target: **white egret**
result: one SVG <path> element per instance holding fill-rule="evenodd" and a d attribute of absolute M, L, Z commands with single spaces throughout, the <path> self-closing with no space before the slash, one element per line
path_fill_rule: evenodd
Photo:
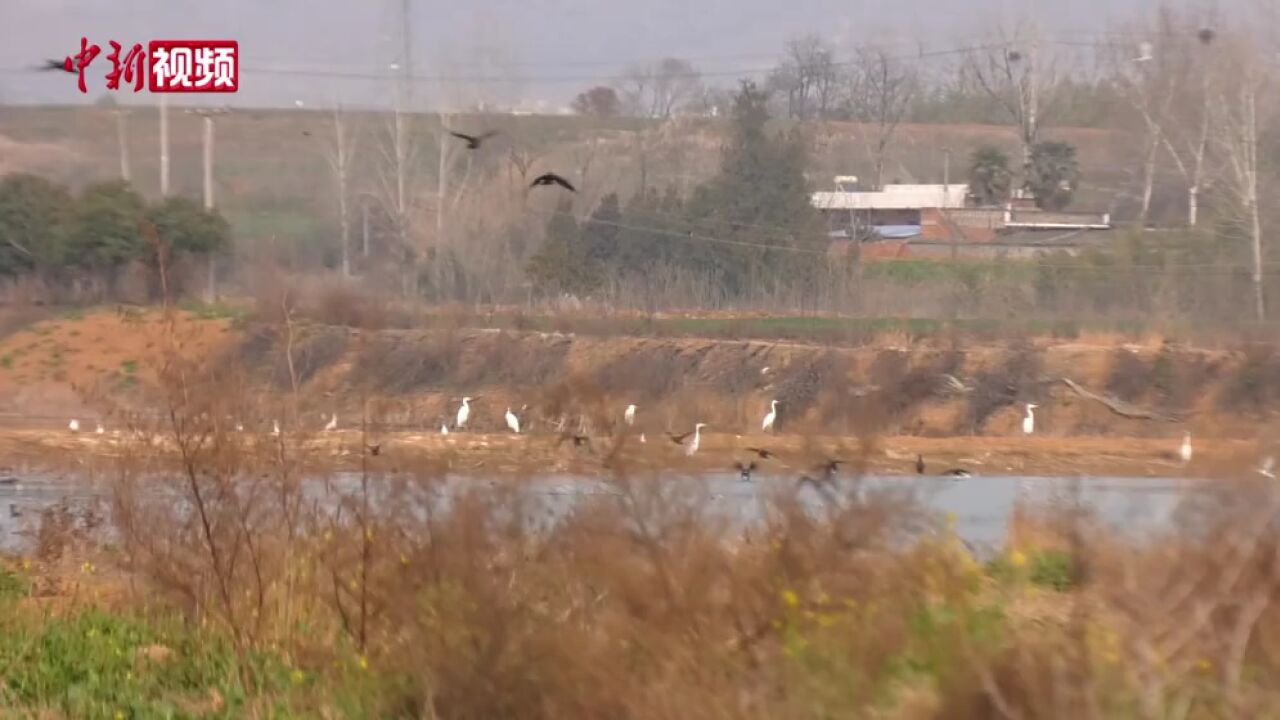
<path fill-rule="evenodd" d="M 505 414 L 505 420 L 508 427 L 514 432 L 518 434 L 520 431 L 519 420 L 509 407 L 508 407 Z"/>
<path fill-rule="evenodd" d="M 441 433 L 442 435 L 446 435 L 450 434 L 448 429 L 447 424 L 442 423 L 441 429 Z"/>
<path fill-rule="evenodd" d="M 338 423 L 336 413 L 334 413 L 326 425 L 324 429 L 327 431 L 332 431 L 337 429 Z"/>
<path fill-rule="evenodd" d="M 778 402 L 776 399 L 771 401 L 771 408 L 768 414 L 765 415 L 762 422 L 762 431 L 766 431 L 773 427 L 777 414 L 777 408 Z"/>
<path fill-rule="evenodd" d="M 703 423 L 696 423 L 692 439 L 686 450 L 686 455 L 691 456 L 696 453 L 700 445 L 700 430 L 706 425 Z"/>
<path fill-rule="evenodd" d="M 1189 431 L 1184 433 L 1184 437 L 1179 451 L 1179 455 L 1181 460 L 1184 465 L 1190 462 L 1193 453 L 1191 441 L 1191 434 Z"/>
<path fill-rule="evenodd" d="M 462 404 L 457 412 L 455 426 L 459 429 L 464 428 L 469 417 L 470 411 L 469 403 L 471 399 L 470 397 L 464 397 L 462 400 Z"/>
<path fill-rule="evenodd" d="M 636 410 L 637 409 L 635 404 L 629 404 L 624 413 L 624 420 L 628 426 L 634 425 Z"/>
<path fill-rule="evenodd" d="M 1030 403 L 1026 403 L 1026 414 L 1023 419 L 1022 424 L 1022 432 L 1027 435 L 1033 434 L 1034 430 L 1034 415 L 1033 410 L 1040 406 Z"/>
<path fill-rule="evenodd" d="M 101 423 L 98 423 L 96 427 L 96 434 L 100 435 L 105 433 L 105 429 Z"/>
<path fill-rule="evenodd" d="M 273 420 L 273 427 L 272 434 L 278 436 L 280 433 L 280 428 L 277 420 Z"/>
<path fill-rule="evenodd" d="M 68 424 L 68 429 L 73 433 L 79 431 L 79 425 L 78 420 L 73 418 Z"/>

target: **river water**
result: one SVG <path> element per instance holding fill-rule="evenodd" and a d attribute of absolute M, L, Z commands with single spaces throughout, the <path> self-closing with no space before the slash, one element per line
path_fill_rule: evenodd
<path fill-rule="evenodd" d="M 1102 519 L 1127 533 L 1142 533 L 1167 529 L 1181 500 L 1206 485 L 1203 481 L 1169 478 L 984 476 L 960 479 L 923 476 L 867 476 L 857 486 L 859 492 L 910 497 L 934 511 L 951 516 L 957 534 L 980 554 L 988 554 L 1003 542 L 1010 513 L 1019 499 L 1034 506 L 1077 500 L 1093 508 Z M 0 473 L 0 549 L 19 553 L 31 545 L 31 532 L 42 510 L 62 502 L 78 508 L 107 499 L 107 488 L 83 477 L 35 472 Z M 734 524 L 747 526 L 761 517 L 771 495 L 795 478 L 756 476 L 745 482 L 735 473 L 667 478 L 705 496 L 707 509 Z M 586 477 L 548 476 L 528 479 L 527 490 L 540 523 L 549 524 L 570 514 L 582 500 L 614 493 L 608 484 Z M 359 481 L 355 475 L 339 475 L 327 483 L 312 483 L 310 493 L 322 498 L 328 492 L 350 492 Z M 475 479 L 456 478 L 441 484 L 439 500 L 447 506 L 451 489 L 466 483 L 474 488 Z M 805 505 L 816 508 L 823 502 L 821 495 L 808 485 L 798 495 Z M 848 491 L 852 480 L 836 480 Z"/>

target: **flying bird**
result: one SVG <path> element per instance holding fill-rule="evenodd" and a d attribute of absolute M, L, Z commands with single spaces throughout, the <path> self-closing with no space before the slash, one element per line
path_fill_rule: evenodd
<path fill-rule="evenodd" d="M 971 477 L 972 473 L 967 470 L 959 468 L 953 468 L 942 473 L 943 476 L 956 477 Z"/>
<path fill-rule="evenodd" d="M 751 482 L 751 473 L 757 468 L 757 464 L 754 462 L 744 465 L 740 462 L 735 462 L 734 466 L 740 473 L 740 480 L 743 482 Z"/>
<path fill-rule="evenodd" d="M 549 186 L 558 185 L 567 189 L 572 192 L 576 192 L 576 188 L 566 179 L 554 173 L 544 173 L 533 180 L 530 186 L 531 188 L 541 186 Z"/>
<path fill-rule="evenodd" d="M 367 448 L 371 456 L 376 456 L 380 455 L 381 444 L 368 444 Z"/>
<path fill-rule="evenodd" d="M 678 445 L 683 445 L 685 439 L 686 439 L 693 435 L 693 431 L 688 432 L 677 435 L 670 432 L 666 433 L 669 439 L 674 443 Z"/>
<path fill-rule="evenodd" d="M 771 409 L 769 413 L 764 416 L 762 423 L 762 431 L 766 431 L 772 428 L 777 416 L 777 410 L 778 402 L 776 399 L 771 401 Z"/>
<path fill-rule="evenodd" d="M 77 62 L 73 60 L 69 69 L 66 62 L 52 59 L 47 59 L 39 69 L 42 71 L 61 71 L 71 73 L 77 72 Z"/>
<path fill-rule="evenodd" d="M 772 459 L 775 455 L 773 452 L 765 448 L 747 447 L 746 450 L 753 452 L 762 459 Z"/>
<path fill-rule="evenodd" d="M 475 136 L 449 130 L 449 134 L 466 142 L 468 149 L 474 150 L 479 148 L 483 141 L 498 134 L 498 131 L 488 131 Z"/>

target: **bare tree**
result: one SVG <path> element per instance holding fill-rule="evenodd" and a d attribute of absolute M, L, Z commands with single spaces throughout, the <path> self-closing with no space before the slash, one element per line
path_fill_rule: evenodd
<path fill-rule="evenodd" d="M 992 99 L 1018 128 L 1022 156 L 1024 181 L 1028 175 L 1032 162 L 1032 148 L 1039 140 L 1046 114 L 1047 98 L 1042 97 L 1047 89 L 1053 86 L 1053 65 L 1042 55 L 1037 32 L 1033 26 L 1019 24 L 1011 31 L 1001 30 L 998 39 L 986 49 L 969 55 L 966 69 L 986 95 Z"/>
<path fill-rule="evenodd" d="M 411 294 L 416 276 L 416 254 L 411 244 L 411 227 L 417 178 L 417 160 L 419 149 L 412 135 L 412 116 L 404 111 L 399 92 L 397 92 L 395 107 L 388 121 L 380 148 L 381 160 L 379 176 L 382 203 L 387 214 L 391 218 L 398 251 L 401 255 L 402 293 Z"/>
<path fill-rule="evenodd" d="M 919 79 L 914 68 L 898 61 L 882 48 L 864 48 L 857 51 L 851 98 L 854 117 L 875 127 L 874 139 L 868 145 L 874 161 L 876 188 L 882 187 L 886 153 L 895 132 L 905 115 L 919 88 Z"/>
<path fill-rule="evenodd" d="M 1185 74 L 1180 85 L 1177 99 L 1166 115 L 1161 140 L 1179 173 L 1183 177 L 1187 194 L 1187 226 L 1194 227 L 1198 224 L 1200 192 L 1206 180 L 1206 160 L 1211 130 L 1213 94 L 1210 88 L 1215 72 L 1215 54 L 1211 46 L 1213 33 L 1201 33 L 1193 44 L 1185 50 Z"/>
<path fill-rule="evenodd" d="M 836 109 L 840 85 L 840 79 L 832 47 L 818 35 L 806 35 L 790 40 L 786 46 L 786 56 L 781 65 L 773 71 L 769 83 L 771 89 L 785 93 L 787 100 L 787 112 L 790 117 L 802 119 L 829 118 Z"/>
<path fill-rule="evenodd" d="M 1213 139 L 1223 161 L 1223 186 L 1241 223 L 1245 228 L 1250 242 L 1256 319 L 1261 322 L 1266 320 L 1266 312 L 1263 281 L 1263 256 L 1260 199 L 1259 122 L 1260 106 L 1266 106 L 1272 95 L 1270 75 L 1261 56 L 1244 37 L 1238 35 L 1233 38 L 1233 54 L 1228 60 L 1228 68 L 1217 88 L 1215 104 L 1218 108 Z"/>
<path fill-rule="evenodd" d="M 1134 109 L 1141 121 L 1143 130 L 1143 153 L 1141 203 L 1139 222 L 1144 227 L 1148 224 L 1159 156 L 1164 140 L 1164 122 L 1178 93 L 1181 67 L 1176 67 L 1176 56 L 1167 8 L 1161 8 L 1155 29 L 1140 28 L 1130 33 L 1134 41 L 1110 47 L 1108 60 L 1114 80 Z"/>
<path fill-rule="evenodd" d="M 698 98 L 701 86 L 700 75 L 689 61 L 675 58 L 666 58 L 651 66 L 635 66 L 628 70 L 620 90 L 626 112 L 631 115 L 661 119 L 667 119 L 682 105 Z"/>
<path fill-rule="evenodd" d="M 331 121 L 333 132 L 332 138 L 324 142 L 323 151 L 332 171 L 335 180 L 339 217 L 342 271 L 344 277 L 351 277 L 350 250 L 350 235 L 349 188 L 352 163 L 358 147 L 358 131 L 348 121 L 339 103 L 334 108 Z"/>
<path fill-rule="evenodd" d="M 1198 218 L 1198 196 L 1204 179 L 1212 94 L 1209 90 L 1213 57 L 1206 42 L 1186 30 L 1187 22 L 1168 7 L 1161 7 L 1153 25 L 1126 33 L 1133 41 L 1111 48 L 1109 61 L 1115 81 L 1134 108 L 1142 125 L 1144 137 L 1140 221 L 1144 226 L 1148 223 L 1159 158 L 1162 150 L 1168 155 L 1187 186 L 1187 224 L 1194 227 Z"/>

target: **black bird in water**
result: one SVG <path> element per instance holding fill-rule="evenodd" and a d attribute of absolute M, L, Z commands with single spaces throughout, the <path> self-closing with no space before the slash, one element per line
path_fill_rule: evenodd
<path fill-rule="evenodd" d="M 916 462 L 915 467 L 917 474 L 923 474 L 925 469 L 925 464 L 923 460 L 922 455 L 918 454 Z"/>
<path fill-rule="evenodd" d="M 801 476 L 799 481 L 800 485 L 810 484 L 829 498 L 828 490 L 834 490 L 836 486 L 835 480 L 839 465 L 846 461 L 835 459 L 829 459 L 824 463 L 815 467 L 815 471 L 820 471 L 820 478 L 815 478 L 807 474 Z"/>
<path fill-rule="evenodd" d="M 942 473 L 943 476 L 947 476 L 961 478 L 966 477 L 970 477 L 973 475 L 970 471 L 960 468 L 953 468 Z"/>
<path fill-rule="evenodd" d="M 747 447 L 746 450 L 756 453 L 761 459 L 770 459 L 774 457 L 774 453 L 768 449 L 751 447 Z"/>
<path fill-rule="evenodd" d="M 756 463 L 752 462 L 744 466 L 741 462 L 735 462 L 734 466 L 740 473 L 740 480 L 743 482 L 751 482 L 751 474 L 757 467 Z"/>
<path fill-rule="evenodd" d="M 485 140 L 498 134 L 498 131 L 489 131 L 475 136 L 449 130 L 449 134 L 464 141 L 468 149 L 473 150 L 478 149 Z"/>
<path fill-rule="evenodd" d="M 531 188 L 541 186 L 549 186 L 558 185 L 567 189 L 572 192 L 576 192 L 576 188 L 566 179 L 554 173 L 544 173 L 533 180 L 530 186 Z"/>

